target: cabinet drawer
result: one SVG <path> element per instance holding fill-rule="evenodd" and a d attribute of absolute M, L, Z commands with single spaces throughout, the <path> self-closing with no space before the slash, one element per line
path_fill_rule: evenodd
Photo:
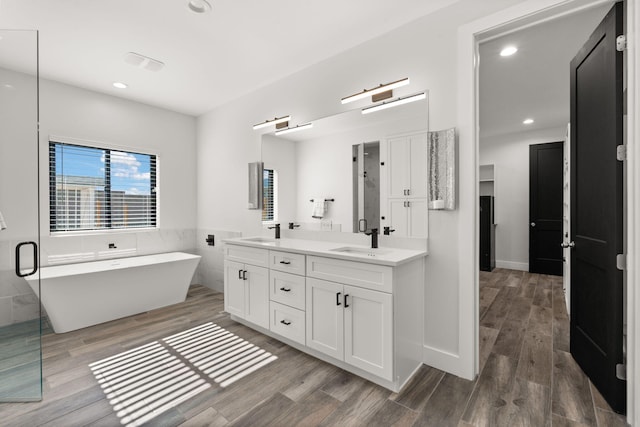
<path fill-rule="evenodd" d="M 389 293 L 392 293 L 392 267 L 366 263 L 311 256 L 307 256 L 307 276 L 335 282 L 353 285 Z"/>
<path fill-rule="evenodd" d="M 290 339 L 303 345 L 305 344 L 305 312 L 271 301 L 270 304 L 270 330 L 273 332 Z"/>
<path fill-rule="evenodd" d="M 269 261 L 271 269 L 287 272 L 300 275 L 305 275 L 305 255 L 293 253 L 274 251 L 269 251 Z"/>
<path fill-rule="evenodd" d="M 305 310 L 305 277 L 273 270 L 270 270 L 270 294 L 271 300 L 283 304 L 302 310 Z"/>
<path fill-rule="evenodd" d="M 268 267 L 269 254 L 269 250 L 230 244 L 226 243 L 224 251 L 226 259 L 233 261 L 264 267 Z"/>

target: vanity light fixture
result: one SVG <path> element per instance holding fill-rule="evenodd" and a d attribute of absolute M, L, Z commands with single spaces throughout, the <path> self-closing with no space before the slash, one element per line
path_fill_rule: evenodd
<path fill-rule="evenodd" d="M 507 46 L 501 50 L 500 55 L 500 56 L 505 57 L 510 56 L 516 53 L 519 50 L 514 46 Z"/>
<path fill-rule="evenodd" d="M 189 9 L 194 12 L 200 14 L 205 13 L 211 10 L 211 5 L 205 0 L 190 0 L 188 4 Z"/>
<path fill-rule="evenodd" d="M 288 115 L 280 118 L 275 118 L 271 120 L 267 120 L 264 122 L 257 124 L 254 125 L 253 128 L 255 130 L 263 128 L 272 125 L 276 125 L 277 130 L 278 129 L 283 128 L 288 126 L 288 121 L 292 118 L 290 117 L 292 116 Z"/>
<path fill-rule="evenodd" d="M 528 118 L 523 121 L 523 124 L 527 125 L 535 123 L 533 122 L 535 121 L 531 118 Z"/>
<path fill-rule="evenodd" d="M 385 84 L 381 84 L 377 87 L 372 89 L 366 89 L 356 94 L 345 97 L 341 99 L 341 103 L 344 104 L 372 96 L 372 102 L 375 102 L 392 97 L 392 90 L 409 84 L 410 82 L 409 77 L 389 83 Z M 376 98 L 375 95 L 380 95 L 380 97 Z"/>
<path fill-rule="evenodd" d="M 394 100 L 377 105 L 372 106 L 362 109 L 362 114 L 367 114 L 398 106 L 409 103 L 425 99 L 426 95 L 425 91 L 420 93 L 416 94 Z"/>
<path fill-rule="evenodd" d="M 127 84 L 120 82 L 114 82 L 113 85 L 116 88 L 121 89 L 125 89 L 129 86 Z"/>
<path fill-rule="evenodd" d="M 312 128 L 314 123 L 310 122 L 305 124 L 295 126 L 295 127 L 283 129 L 275 132 L 275 135 L 281 135 L 298 131 L 311 128 Z"/>

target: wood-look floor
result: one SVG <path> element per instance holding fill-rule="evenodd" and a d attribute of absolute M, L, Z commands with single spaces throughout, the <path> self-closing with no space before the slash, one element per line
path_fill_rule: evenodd
<path fill-rule="evenodd" d="M 0 404 L 0 426 L 115 426 L 123 424 L 88 365 L 211 321 L 273 355 L 278 359 L 224 388 L 214 383 L 204 391 L 157 415 L 147 425 L 170 426 L 276 426 L 313 425 L 407 426 L 625 426 L 624 418 L 613 413 L 568 353 L 568 321 L 560 278 L 499 269 L 491 273 L 480 273 L 480 353 L 481 373 L 475 381 L 464 380 L 425 365 L 400 393 L 394 393 L 298 351 L 232 321 L 223 310 L 223 295 L 200 286 L 193 286 L 185 303 L 61 335 L 50 334 L 43 337 L 44 398 L 40 403 Z"/>

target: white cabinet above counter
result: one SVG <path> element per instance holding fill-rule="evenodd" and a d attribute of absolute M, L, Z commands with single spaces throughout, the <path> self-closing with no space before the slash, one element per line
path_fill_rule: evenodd
<path fill-rule="evenodd" d="M 270 239 L 265 237 L 230 239 L 225 241 L 225 309 L 233 319 L 302 351 L 367 379 L 394 391 L 399 391 L 422 364 L 424 270 L 426 251 L 389 248 L 376 248 L 332 242 L 295 239 Z"/>

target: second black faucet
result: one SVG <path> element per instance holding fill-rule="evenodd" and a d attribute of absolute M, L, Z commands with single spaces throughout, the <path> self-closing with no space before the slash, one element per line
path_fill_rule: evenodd
<path fill-rule="evenodd" d="M 371 235 L 371 248 L 378 248 L 378 229 L 376 228 L 372 228 L 370 231 L 365 233 L 367 235 Z"/>
<path fill-rule="evenodd" d="M 268 227 L 268 229 L 275 229 L 275 239 L 280 239 L 280 225 L 278 222 L 277 224 L 273 224 L 275 225 L 271 227 Z"/>

